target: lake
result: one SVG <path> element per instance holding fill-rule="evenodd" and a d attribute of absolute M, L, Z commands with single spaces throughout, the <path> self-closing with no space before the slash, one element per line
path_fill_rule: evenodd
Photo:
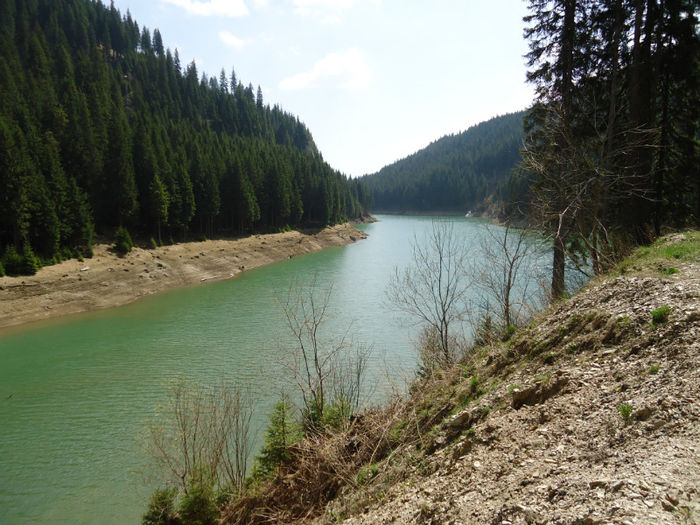
<path fill-rule="evenodd" d="M 370 238 L 345 247 L 329 249 L 243 273 L 231 280 L 175 290 L 114 309 L 76 315 L 0 331 L 0 524 L 60 523 L 84 524 L 138 523 L 155 484 L 142 443 L 145 426 L 159 405 L 166 403 L 170 381 L 180 378 L 207 385 L 227 381 L 247 385 L 256 401 L 255 427 L 261 436 L 268 412 L 281 393 L 283 369 L 281 363 L 289 344 L 279 300 L 294 282 L 307 283 L 315 276 L 321 289 L 333 288 L 325 335 L 350 333 L 356 342 L 372 346 L 368 384 L 378 385 L 372 399 L 378 402 L 413 374 L 417 355 L 411 340 L 416 335 L 414 323 L 388 309 L 385 290 L 394 268 L 410 264 L 412 241 L 431 229 L 431 217 L 379 216 L 380 222 L 361 226 Z M 476 219 L 450 218 L 463 242 L 473 243 L 484 223 Z"/>

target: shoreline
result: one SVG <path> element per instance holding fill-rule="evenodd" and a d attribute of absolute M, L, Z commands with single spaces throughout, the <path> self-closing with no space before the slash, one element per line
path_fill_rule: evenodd
<path fill-rule="evenodd" d="M 368 236 L 349 223 L 313 231 L 292 231 L 281 233 L 252 235 L 244 238 L 211 240 L 170 245 L 148 250 L 136 247 L 123 258 L 110 251 L 112 244 L 95 244 L 93 257 L 82 261 L 72 259 L 40 269 L 34 276 L 0 277 L 0 328 L 15 327 L 37 321 L 83 312 L 111 308 L 128 304 L 146 296 L 185 286 L 228 279 L 244 271 L 327 248 L 348 245 Z"/>

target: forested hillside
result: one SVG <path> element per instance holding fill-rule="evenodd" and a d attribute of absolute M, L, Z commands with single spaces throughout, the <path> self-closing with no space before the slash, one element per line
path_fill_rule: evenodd
<path fill-rule="evenodd" d="M 445 136 L 419 151 L 382 169 L 378 172 L 360 179 L 374 192 L 374 209 L 378 211 L 453 212 L 464 212 L 477 209 L 505 183 L 514 167 L 520 162 L 520 149 L 524 137 L 523 126 L 523 111 L 498 117 L 474 126 L 459 134 Z"/>
<path fill-rule="evenodd" d="M 530 0 L 525 35 L 530 47 L 528 79 L 535 87 L 537 97 L 526 119 L 527 135 L 523 152 L 523 171 L 530 182 L 528 201 L 532 223 L 552 238 L 553 255 L 552 297 L 559 298 L 565 293 L 565 259 L 588 258 L 597 274 L 614 264 L 630 245 L 648 243 L 666 226 L 683 227 L 700 222 L 700 43 L 698 2 L 693 0 L 657 1 Z"/>
<path fill-rule="evenodd" d="M 110 235 L 118 226 L 157 241 L 260 229 L 274 229 L 299 224 L 329 224 L 362 214 L 369 198 L 362 185 L 333 170 L 320 156 L 307 128 L 296 117 L 264 104 L 262 92 L 237 80 L 234 70 L 212 77 L 199 73 L 194 62 L 183 66 L 176 51 L 167 50 L 160 32 L 143 27 L 113 6 L 87 0 L 0 0 L 0 235 L 0 253 L 7 272 L 30 272 L 43 263 L 75 255 L 89 256 L 94 232 Z"/>

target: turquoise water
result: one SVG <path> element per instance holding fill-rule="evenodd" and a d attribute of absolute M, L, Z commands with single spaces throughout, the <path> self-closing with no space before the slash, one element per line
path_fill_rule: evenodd
<path fill-rule="evenodd" d="M 381 216 L 381 222 L 363 226 L 370 238 L 345 247 L 333 248 L 244 273 L 234 279 L 172 291 L 119 308 L 32 324 L 23 328 L 0 331 L 0 524 L 58 523 L 115 524 L 138 523 L 154 484 L 140 437 L 156 406 L 167 401 L 168 382 L 177 377 L 212 385 L 224 380 L 248 385 L 256 400 L 256 429 L 264 425 L 265 415 L 281 391 L 286 335 L 280 301 L 293 281 L 306 282 L 315 276 L 321 288 L 333 287 L 326 334 L 350 332 L 355 341 L 373 346 L 368 383 L 376 386 L 373 400 L 379 400 L 390 391 L 392 382 L 400 387 L 415 367 L 414 328 L 386 306 L 385 287 L 395 268 L 410 263 L 412 239 L 430 229 L 430 217 Z M 473 219 L 453 218 L 458 233 L 470 243 L 483 224 Z"/>

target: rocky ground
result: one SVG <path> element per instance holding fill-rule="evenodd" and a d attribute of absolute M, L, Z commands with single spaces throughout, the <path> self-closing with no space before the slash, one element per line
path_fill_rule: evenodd
<path fill-rule="evenodd" d="M 124 257 L 118 257 L 107 243 L 94 246 L 94 257 L 81 261 L 72 259 L 59 264 L 42 268 L 36 275 L 27 277 L 0 277 L 0 328 L 73 313 L 122 305 L 136 300 L 140 297 L 157 293 L 168 289 L 229 278 L 243 271 L 333 246 L 342 246 L 366 237 L 364 233 L 348 223 L 315 231 L 293 231 L 282 233 L 250 236 L 242 238 L 183 243 L 151 249 L 136 248 Z"/>
<path fill-rule="evenodd" d="M 369 481 L 358 479 L 327 507 L 321 523 L 378 524 L 384 523 L 449 524 L 695 524 L 700 523 L 700 265 L 698 252 L 674 251 L 674 244 L 688 240 L 678 235 L 664 239 L 656 249 L 672 254 L 671 258 L 644 254 L 634 261 L 623 264 L 615 274 L 592 282 L 581 293 L 553 308 L 531 327 L 517 332 L 510 341 L 483 349 L 459 378 L 439 390 L 450 390 L 446 404 L 449 414 L 429 432 L 431 446 L 399 445 L 387 458 L 364 471 Z"/>

